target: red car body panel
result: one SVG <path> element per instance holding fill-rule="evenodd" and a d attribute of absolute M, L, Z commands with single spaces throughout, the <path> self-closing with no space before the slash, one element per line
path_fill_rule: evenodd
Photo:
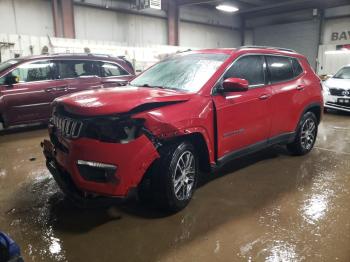
<path fill-rule="evenodd" d="M 80 139 L 74 142 L 61 138 L 60 142 L 66 146 L 69 151 L 69 155 L 57 149 L 56 158 L 59 165 L 65 168 L 65 171 L 69 173 L 74 182 L 78 185 L 81 190 L 97 193 L 103 195 L 122 196 L 127 195 L 129 190 L 138 185 L 147 169 L 154 160 L 160 156 L 152 144 L 144 135 L 129 144 L 103 143 L 90 139 Z M 116 183 L 97 183 L 85 180 L 80 175 L 76 164 L 79 159 L 83 159 L 89 161 L 102 162 L 115 165 L 117 169 L 116 173 L 117 181 Z M 115 157 L 116 152 L 119 152 L 119 158 Z M 127 176 L 124 174 L 131 174 Z"/>
<path fill-rule="evenodd" d="M 94 91 L 79 92 L 79 93 L 68 96 L 64 96 L 61 100 L 64 100 L 64 107 L 70 112 L 74 114 L 91 116 L 116 114 L 116 112 L 121 113 L 125 113 L 136 107 L 134 106 L 154 103 L 171 102 L 179 102 L 188 100 L 193 95 L 186 93 L 181 93 L 174 91 L 149 88 L 129 87 L 121 88 L 106 89 L 102 89 Z M 59 98 L 55 102 L 60 104 L 61 99 Z M 122 103 L 116 101 L 123 101 Z"/>
<path fill-rule="evenodd" d="M 312 106 L 316 106 L 322 115 L 323 109 L 323 103 L 319 80 L 312 70 L 303 56 L 293 52 L 269 49 L 255 48 L 243 48 L 241 49 L 219 49 L 195 51 L 189 53 L 224 53 L 230 55 L 197 93 L 192 93 L 144 87 L 129 87 L 104 90 L 95 90 L 78 93 L 62 97 L 55 101 L 55 106 L 64 108 L 69 114 L 87 117 L 126 114 L 131 118 L 145 119 L 144 126 L 152 135 L 152 139 L 143 135 L 128 144 L 112 143 L 105 143 L 94 139 L 80 138 L 73 140 L 63 138 L 52 129 L 49 134 L 58 136 L 60 141 L 69 149 L 69 153 L 60 152 L 50 160 L 56 160 L 59 166 L 71 175 L 77 187 L 84 191 L 113 196 L 125 196 L 130 188 L 137 186 L 146 171 L 160 156 L 157 146 L 153 140 L 169 141 L 174 138 L 195 135 L 201 137 L 204 141 L 208 156 L 209 164 L 214 165 L 218 164 L 222 158 L 232 153 L 260 143 L 268 145 L 269 141 L 277 137 L 294 133 L 296 129 L 303 112 Z M 221 77 L 232 62 L 245 54 L 267 54 L 294 57 L 298 59 L 304 71 L 296 78 L 290 81 L 274 84 L 267 84 L 260 88 L 251 89 L 246 91 L 223 94 L 214 94 L 213 90 Z M 113 164 L 118 167 L 116 174 L 120 183 L 116 184 L 102 184 L 85 181 L 80 175 L 76 164 L 78 160 L 83 160 Z"/>
<path fill-rule="evenodd" d="M 41 56 L 36 56 L 20 58 L 17 63 L 0 72 L 0 79 L 20 66 L 28 63 L 44 61 L 52 62 L 59 61 L 81 61 L 98 62 L 102 61 L 115 64 L 123 68 L 129 75 L 124 75 L 111 77 L 93 76 L 81 76 L 73 78 L 48 80 L 28 82 L 22 82 L 9 86 L 4 84 L 0 84 L 0 120 L 7 126 L 39 122 L 48 121 L 51 115 L 51 102 L 58 97 L 71 93 L 80 91 L 110 87 L 114 87 L 120 85 L 124 85 L 134 77 L 134 71 L 123 59 L 108 57 L 104 57 L 89 55 L 45 55 Z"/>

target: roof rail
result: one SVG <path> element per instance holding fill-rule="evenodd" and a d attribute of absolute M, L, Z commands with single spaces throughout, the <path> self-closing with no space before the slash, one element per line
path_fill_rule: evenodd
<path fill-rule="evenodd" d="M 296 53 L 296 51 L 292 49 L 286 48 L 277 47 L 265 46 L 242 46 L 240 47 L 239 48 L 239 49 L 248 48 L 253 48 L 266 49 L 270 49 L 270 50 L 272 49 L 284 51 L 292 52 Z"/>
<path fill-rule="evenodd" d="M 75 56 L 80 56 L 78 55 L 85 56 L 93 56 L 108 57 L 113 57 L 110 55 L 106 54 L 102 54 L 86 53 L 54 53 L 50 54 L 47 55 L 57 56 L 60 55 Z"/>

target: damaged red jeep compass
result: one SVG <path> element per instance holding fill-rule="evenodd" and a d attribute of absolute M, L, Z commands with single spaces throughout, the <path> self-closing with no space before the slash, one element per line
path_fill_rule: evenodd
<path fill-rule="evenodd" d="M 220 167 L 231 160 L 275 144 L 285 144 L 292 153 L 298 155 L 306 154 L 312 149 L 316 139 L 318 126 L 323 110 L 323 105 L 320 81 L 311 68 L 305 57 L 289 49 L 265 47 L 243 47 L 236 49 L 221 49 L 194 51 L 180 53 L 158 63 L 131 81 L 128 86 L 75 93 L 56 99 L 53 105 L 53 115 L 49 125 L 50 141 L 46 140 L 42 143 L 47 161 L 48 168 L 63 191 L 75 200 L 97 201 L 105 198 L 124 199 L 136 192 L 141 196 L 147 191 L 152 194 L 153 199 L 169 210 L 177 211 L 185 207 L 191 199 L 196 187 L 196 182 L 200 171 L 208 171 Z"/>

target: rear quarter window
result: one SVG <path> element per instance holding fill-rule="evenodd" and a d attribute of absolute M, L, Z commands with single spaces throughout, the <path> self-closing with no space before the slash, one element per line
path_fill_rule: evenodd
<path fill-rule="evenodd" d="M 270 79 L 271 83 L 276 83 L 290 80 L 294 78 L 294 73 L 291 60 L 287 57 L 271 56 L 266 56 L 267 64 L 269 69 L 270 75 Z"/>
<path fill-rule="evenodd" d="M 303 73 L 303 69 L 298 60 L 299 59 L 293 58 L 291 58 L 293 70 L 294 72 L 294 76 L 296 77 L 302 74 Z"/>

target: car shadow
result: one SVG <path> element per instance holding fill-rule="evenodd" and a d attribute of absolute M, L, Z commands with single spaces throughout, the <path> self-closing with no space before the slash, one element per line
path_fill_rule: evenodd
<path fill-rule="evenodd" d="M 38 123 L 40 124 L 22 125 L 12 127 L 2 130 L 0 130 L 0 135 L 5 135 L 21 133 L 25 133 L 27 132 L 39 130 L 47 128 L 47 124 L 45 123 Z"/>

